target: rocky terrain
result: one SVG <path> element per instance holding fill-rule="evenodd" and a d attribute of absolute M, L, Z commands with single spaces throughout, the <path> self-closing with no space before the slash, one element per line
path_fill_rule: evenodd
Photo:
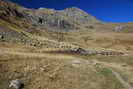
<path fill-rule="evenodd" d="M 24 7 L 6 0 L 0 0 L 0 89 L 133 89 L 133 53 L 133 23 L 106 23 L 99 20 L 80 9 L 75 7 L 69 8 L 62 10 L 57 10 L 44 8 L 34 9 L 26 8 Z"/>

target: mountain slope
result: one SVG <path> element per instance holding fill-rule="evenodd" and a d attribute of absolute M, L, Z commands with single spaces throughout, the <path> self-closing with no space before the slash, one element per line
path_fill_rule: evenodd
<path fill-rule="evenodd" d="M 22 81 L 24 86 L 22 89 L 127 89 L 132 88 L 133 84 L 133 59 L 133 39 L 131 39 L 133 36 L 133 23 L 104 23 L 98 20 L 94 17 L 79 9 L 74 7 L 63 10 L 56 10 L 43 8 L 37 9 L 28 9 L 8 1 L 4 0 L 0 0 L 0 89 L 15 89 L 13 88 L 9 88 L 10 81 L 18 79 Z"/>
<path fill-rule="evenodd" d="M 10 2 L 8 2 L 4 0 L 2 0 L 0 3 L 1 12 L 0 13 L 1 18 L 12 22 L 12 20 L 18 21 L 16 20 L 21 20 L 21 24 L 26 22 L 33 25 L 43 28 L 47 27 L 55 31 L 57 30 L 66 31 L 77 30 L 82 29 L 79 26 L 79 25 L 82 26 L 83 29 L 84 25 L 85 23 L 88 27 L 89 24 L 94 24 L 99 22 L 100 24 L 100 21 L 99 21 L 92 16 L 89 15 L 83 11 L 77 8 L 68 8 L 64 10 L 55 10 L 43 8 L 37 10 L 33 9 L 24 8 Z M 17 25 L 17 22 L 16 23 Z"/>

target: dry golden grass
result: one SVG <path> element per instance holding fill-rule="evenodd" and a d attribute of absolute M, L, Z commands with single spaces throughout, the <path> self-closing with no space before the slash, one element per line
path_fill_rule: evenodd
<path fill-rule="evenodd" d="M 15 31 L 19 33 L 23 33 L 33 40 L 36 40 L 48 46 L 44 45 L 41 47 L 36 47 L 28 45 L 19 44 L 3 42 L 0 42 L 0 89 L 6 89 L 8 86 L 10 80 L 17 78 L 23 80 L 25 84 L 24 89 L 127 89 L 123 85 L 119 80 L 119 79 L 114 76 L 111 70 L 117 71 L 120 74 L 124 81 L 133 86 L 133 79 L 132 81 L 133 73 L 133 57 L 132 53 L 133 49 L 133 44 L 132 33 L 123 32 L 119 33 L 113 32 L 111 27 L 115 27 L 117 24 L 110 24 L 106 26 L 98 26 L 93 29 L 84 29 L 80 31 L 72 32 L 51 32 L 47 30 L 38 30 L 38 33 L 33 33 L 28 32 L 8 23 L 4 22 L 0 22 L 0 26 L 8 25 L 7 29 Z M 103 56 L 95 55 L 85 56 L 73 54 L 61 53 L 56 53 L 57 48 L 58 50 L 62 45 L 67 46 L 76 47 L 80 47 L 86 49 L 90 49 L 101 50 L 106 49 L 125 52 L 130 52 L 132 55 L 122 56 Z M 45 51 L 55 51 L 50 53 Z M 60 49 L 65 51 L 65 48 Z"/>
<path fill-rule="evenodd" d="M 1 53 L 0 51 L 0 69 L 0 85 L 1 83 L 0 89 L 7 88 L 10 80 L 18 78 L 24 81 L 25 85 L 24 89 L 45 89 L 43 88 L 50 89 L 72 89 L 70 88 L 77 89 L 125 89 L 118 79 L 114 77 L 114 76 L 110 70 L 111 69 L 116 70 L 121 74 L 127 77 L 128 78 L 127 82 L 132 83 L 131 77 L 133 77 L 131 74 L 132 73 L 131 69 L 132 69 L 132 60 L 131 62 L 132 56 L 126 57 L 116 57 L 94 56 L 83 56 L 67 54 L 51 53 L 44 53 L 38 52 L 33 53 L 39 48 L 35 48 L 14 44 L 16 45 L 11 44 L 1 43 L 0 49 L 1 47 L 2 51 Z M 123 63 L 126 63 L 127 67 L 122 67 Z M 119 63 L 120 67 L 117 67 L 117 63 Z M 121 72 L 121 71 L 125 71 L 126 73 Z M 128 68 L 131 68 L 129 72 Z M 7 45 L 2 45 L 5 44 Z M 127 68 L 126 70 L 124 69 Z"/>

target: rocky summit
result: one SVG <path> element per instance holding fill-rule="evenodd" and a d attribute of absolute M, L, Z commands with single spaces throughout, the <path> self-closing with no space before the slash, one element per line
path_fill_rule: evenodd
<path fill-rule="evenodd" d="M 78 8 L 74 7 L 65 9 L 66 10 L 58 10 L 42 8 L 36 9 L 30 9 L 19 6 L 16 4 L 2 0 L 0 3 L 0 8 L 1 10 L 0 15 L 2 19 L 6 19 L 10 21 L 12 21 L 14 19 L 15 21 L 20 19 L 21 20 L 28 22 L 32 25 L 36 27 L 38 26 L 39 27 L 43 28 L 47 27 L 54 31 L 65 31 L 80 30 L 81 28 L 80 29 L 81 25 L 83 27 L 97 23 L 101 23 L 96 18 L 90 15 Z"/>
<path fill-rule="evenodd" d="M 133 89 L 133 38 L 133 23 L 106 23 L 97 19 L 93 16 L 76 7 L 67 8 L 63 10 L 58 10 L 43 8 L 36 9 L 26 8 L 10 1 L 6 0 L 0 0 L 0 89 Z"/>

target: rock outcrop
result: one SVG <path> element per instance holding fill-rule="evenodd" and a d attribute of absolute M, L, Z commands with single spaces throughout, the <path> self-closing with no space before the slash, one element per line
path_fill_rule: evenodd
<path fill-rule="evenodd" d="M 99 21 L 92 16 L 88 14 L 80 9 L 73 7 L 72 8 L 68 8 L 64 10 L 53 10 L 45 9 L 45 8 L 40 10 L 39 8 L 39 10 L 35 10 L 35 12 L 29 15 L 29 17 L 31 21 L 31 23 L 32 21 L 34 25 L 41 26 L 46 26 L 53 27 L 55 29 L 67 31 L 71 30 L 75 30 L 80 29 L 79 25 L 82 26 L 91 24 L 100 23 L 100 21 Z"/>
<path fill-rule="evenodd" d="M 5 0 L 1 0 L 0 3 L 0 19 L 2 19 L 10 21 L 17 18 L 24 18 L 25 17 L 24 14 L 24 10 L 23 9 L 25 8 L 18 6 L 20 5 L 15 4 Z"/>
<path fill-rule="evenodd" d="M 17 79 L 16 80 L 12 80 L 10 83 L 9 88 L 13 87 L 15 89 L 22 89 L 22 88 L 24 84 L 22 83 L 23 82 Z"/>

